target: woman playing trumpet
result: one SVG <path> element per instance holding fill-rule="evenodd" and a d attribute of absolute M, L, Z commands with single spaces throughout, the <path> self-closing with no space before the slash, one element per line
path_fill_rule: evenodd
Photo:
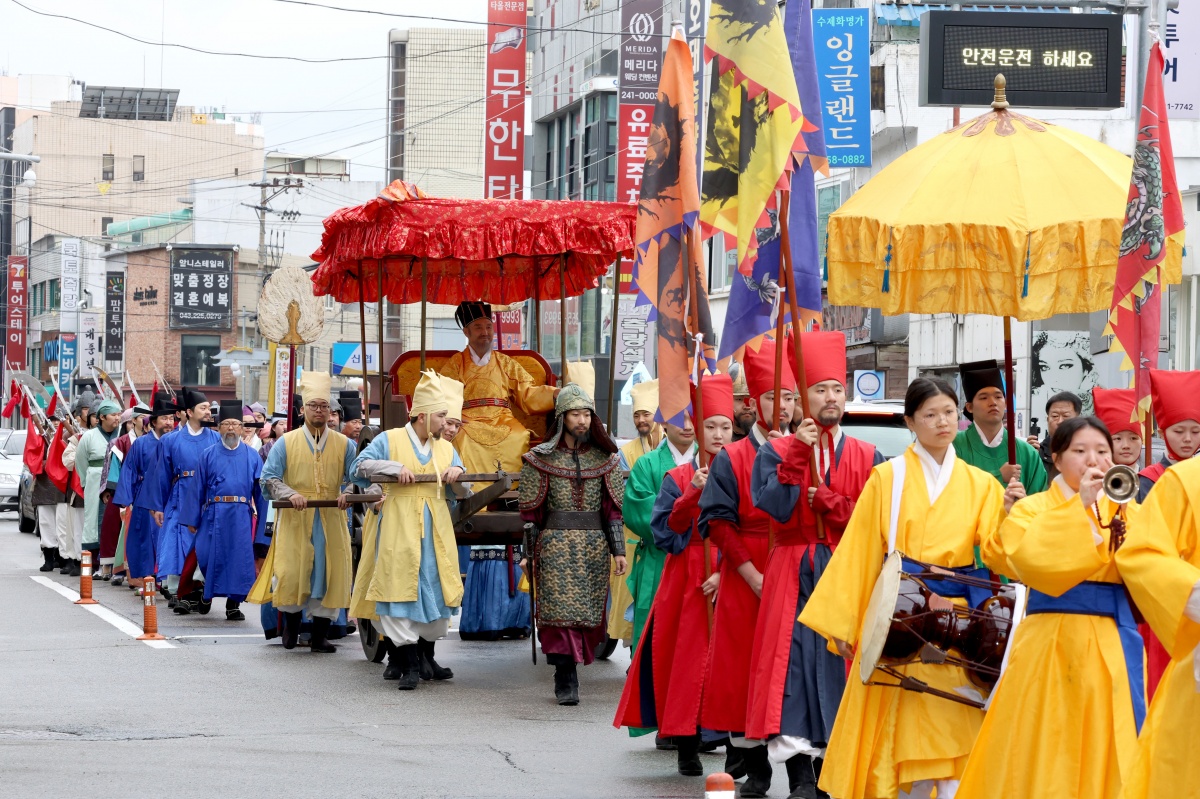
<path fill-rule="evenodd" d="M 1112 439 L 1103 423 L 1092 416 L 1063 421 L 1051 441 L 1051 452 L 1058 474 L 1048 491 L 1018 501 L 996 534 L 985 535 L 984 551 L 1000 552 L 1008 564 L 1002 571 L 1029 587 L 1028 611 L 1009 645 L 1008 665 L 991 697 L 991 704 L 959 788 L 959 796 L 975 799 L 1018 797 L 1025 799 L 1059 799 L 1063 797 L 1116 798 L 1132 766 L 1144 711 L 1142 645 L 1114 558 L 1126 524 L 1137 524 L 1137 504 L 1119 505 L 1104 494 L 1106 472 L 1112 467 Z M 1127 500 L 1134 495 L 1132 475 L 1124 474 Z"/>

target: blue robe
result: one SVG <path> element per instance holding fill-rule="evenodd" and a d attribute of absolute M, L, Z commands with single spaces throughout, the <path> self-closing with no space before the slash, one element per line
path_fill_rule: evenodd
<path fill-rule="evenodd" d="M 133 506 L 130 512 L 126 534 L 125 555 L 128 573 L 135 578 L 150 577 L 156 575 L 159 529 L 152 517 L 150 508 L 146 503 L 152 485 L 157 483 L 158 466 L 160 457 L 161 441 L 151 432 L 135 438 L 121 466 L 120 476 L 112 502 L 121 507 Z"/>
<path fill-rule="evenodd" d="M 312 543 L 314 550 L 314 562 L 310 583 L 310 600 L 318 600 L 324 598 L 327 589 L 326 580 L 326 549 L 325 536 L 320 514 L 316 513 L 313 518 Z M 272 479 L 284 480 L 287 461 L 286 443 L 281 437 L 271 448 L 261 472 L 261 481 Z M 352 440 L 347 442 L 343 466 L 343 475 L 348 474 L 356 454 L 356 443 Z M 312 450 L 312 444 L 304 437 L 305 444 Z"/>
<path fill-rule="evenodd" d="M 181 506 L 189 492 L 188 482 L 193 479 L 202 453 L 210 447 L 220 445 L 220 435 L 212 428 L 203 428 L 194 436 L 185 424 L 162 438 L 160 444 L 160 465 L 158 469 L 158 480 L 150 480 L 146 508 L 164 513 L 164 521 L 159 535 L 158 554 L 158 575 L 181 575 L 184 563 L 194 544 L 194 537 L 180 521 Z"/>
<path fill-rule="evenodd" d="M 421 544 L 421 559 L 418 576 L 418 599 L 411 602 L 375 602 L 377 615 L 401 618 L 406 618 L 419 623 L 427 623 L 457 615 L 460 609 L 448 607 L 445 603 L 439 575 L 433 536 L 433 523 L 431 511 L 426 507 L 423 513 L 424 531 Z M 358 462 L 373 460 L 391 460 L 387 435 L 378 435 L 360 455 L 350 470 L 353 482 L 361 488 L 368 489 L 373 485 L 369 480 L 357 476 Z M 432 457 L 432 450 L 424 455 L 414 447 L 413 451 L 419 463 L 426 465 Z M 454 450 L 450 467 L 464 468 L 458 452 Z M 447 499 L 453 499 L 452 489 L 446 485 Z M 379 537 L 377 536 L 374 557 L 378 556 Z"/>
<path fill-rule="evenodd" d="M 235 602 L 244 600 L 256 578 L 253 544 L 259 532 L 266 524 L 266 503 L 259 482 L 263 464 L 256 452 L 244 444 L 232 450 L 221 444 L 205 450 L 200 456 L 196 476 L 186 481 L 186 497 L 178 519 L 183 527 L 196 527 L 195 540 L 198 565 L 204 577 L 204 599 L 209 602 L 215 596 L 223 596 Z M 210 502 L 214 497 L 243 497 L 243 502 Z"/>

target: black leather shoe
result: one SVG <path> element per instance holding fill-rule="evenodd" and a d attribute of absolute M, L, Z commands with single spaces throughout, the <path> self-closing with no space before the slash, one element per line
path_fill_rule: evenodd
<path fill-rule="evenodd" d="M 283 613 L 283 628 L 282 633 L 283 645 L 285 649 L 290 650 L 296 647 L 299 635 L 302 616 L 300 612 Z"/>
<path fill-rule="evenodd" d="M 576 665 L 573 661 L 568 663 L 557 663 L 555 673 L 555 697 L 560 706 L 575 706 L 579 704 L 578 680 Z"/>
<path fill-rule="evenodd" d="M 772 779 L 772 768 L 768 758 L 767 748 L 764 744 L 750 749 L 743 750 L 747 774 L 747 778 L 740 789 L 739 796 L 745 799 L 765 799 L 770 788 Z"/>
<path fill-rule="evenodd" d="M 736 780 L 746 777 L 747 773 L 744 754 L 745 750 L 739 748 L 734 746 L 725 738 L 726 759 L 724 771 Z"/>
<path fill-rule="evenodd" d="M 673 751 L 677 749 L 677 744 L 674 738 L 655 734 L 655 745 L 657 750 L 666 751 Z"/>
<path fill-rule="evenodd" d="M 240 609 L 240 603 L 237 602 L 227 601 L 225 610 L 227 621 L 244 621 L 246 617 Z"/>
<path fill-rule="evenodd" d="M 817 788 L 817 773 L 814 767 L 814 758 L 803 754 L 797 754 L 786 761 L 786 766 L 789 784 L 789 792 L 788 799 L 817 799 L 820 795 Z"/>
<path fill-rule="evenodd" d="M 71 565 L 69 571 L 67 572 L 68 576 L 75 577 L 81 576 L 81 561 L 77 559 L 71 561 Z"/>
<path fill-rule="evenodd" d="M 677 764 L 679 773 L 684 776 L 704 776 L 704 769 L 699 755 L 700 735 L 680 737 L 675 738 L 677 754 Z"/>
<path fill-rule="evenodd" d="M 387 649 L 387 664 L 383 673 L 383 679 L 387 681 L 399 679 L 403 673 L 403 669 L 397 647 L 389 639 L 384 639 L 383 642 Z"/>
<path fill-rule="evenodd" d="M 414 690 L 420 681 L 420 656 L 417 643 L 397 647 L 402 670 L 398 683 L 398 690 Z"/>
<path fill-rule="evenodd" d="M 49 572 L 54 569 L 57 556 L 57 549 L 49 548 L 43 548 L 44 563 L 39 569 L 40 572 Z"/>
<path fill-rule="evenodd" d="M 420 654 L 420 679 L 428 681 L 432 680 L 439 681 L 451 679 L 454 675 L 451 669 L 440 666 L 434 658 L 434 652 L 435 642 L 420 638 L 418 642 L 418 650 Z"/>
<path fill-rule="evenodd" d="M 313 653 L 334 653 L 338 650 L 336 646 L 328 642 L 327 637 L 332 621 L 328 618 L 314 616 L 312 620 L 312 632 L 310 642 L 310 648 Z"/>

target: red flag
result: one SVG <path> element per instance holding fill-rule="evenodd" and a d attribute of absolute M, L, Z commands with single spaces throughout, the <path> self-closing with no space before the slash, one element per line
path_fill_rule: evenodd
<path fill-rule="evenodd" d="M 28 429 L 23 456 L 23 460 L 33 477 L 42 474 L 44 467 L 43 455 L 45 451 L 45 441 L 37 426 L 31 424 Z"/>
<path fill-rule="evenodd" d="M 11 417 L 20 400 L 22 395 L 18 383 L 14 380 L 11 387 L 11 395 L 9 400 L 0 413 L 0 417 L 7 419 Z"/>
<path fill-rule="evenodd" d="M 59 491 L 65 491 L 68 483 L 68 471 L 62 462 L 62 455 L 65 449 L 65 428 L 64 424 L 59 424 L 48 451 L 46 462 L 45 473 Z"/>
<path fill-rule="evenodd" d="M 1125 353 L 1121 369 L 1134 371 L 1133 384 L 1137 400 L 1133 420 L 1144 419 L 1150 404 L 1149 369 L 1157 368 L 1161 311 L 1161 286 L 1179 273 L 1184 237 L 1184 219 L 1176 175 L 1162 80 L 1164 61 L 1160 43 L 1155 42 L 1151 51 L 1133 159 L 1134 163 L 1109 321 L 1105 333 L 1114 336 L 1112 348 Z"/>
<path fill-rule="evenodd" d="M 58 395 L 56 391 L 52 396 L 46 412 L 47 418 L 54 418 L 57 409 L 58 399 Z"/>

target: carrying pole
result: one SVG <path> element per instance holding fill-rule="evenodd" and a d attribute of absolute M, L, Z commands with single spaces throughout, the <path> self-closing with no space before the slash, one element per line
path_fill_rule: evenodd
<path fill-rule="evenodd" d="M 696 378 L 695 401 L 693 411 L 693 421 L 698 449 L 698 462 L 701 469 L 709 467 L 709 460 L 704 441 L 704 415 L 702 393 L 704 366 L 700 361 L 704 358 L 703 343 L 699 336 L 701 327 L 697 299 L 699 295 L 699 277 L 690 260 L 690 243 L 691 231 L 685 228 L 680 238 L 682 267 L 686 270 L 688 284 L 689 308 L 689 316 L 693 325 L 694 359 Z M 704 544 L 705 580 L 711 577 L 713 569 L 712 544 L 711 540 L 706 538 Z M 708 633 L 712 631 L 714 616 L 713 602 L 707 597 L 705 601 Z"/>
<path fill-rule="evenodd" d="M 386 299 L 384 293 L 384 270 L 382 260 L 377 266 L 377 283 L 378 295 L 377 318 L 377 333 L 379 356 L 379 372 L 380 386 L 379 395 L 380 417 L 380 431 L 387 430 L 386 417 L 387 413 L 386 408 L 389 393 L 386 386 L 384 348 L 384 319 Z M 369 422 L 369 405 L 367 410 Z"/>
<path fill-rule="evenodd" d="M 610 436 L 615 436 L 614 402 L 618 338 L 617 334 L 619 318 L 620 281 L 620 268 L 621 260 L 619 256 L 614 265 L 613 296 L 612 321 L 610 332 L 609 363 L 609 384 L 607 414 L 607 420 Z"/>
<path fill-rule="evenodd" d="M 563 387 L 568 382 L 567 369 L 568 357 L 566 347 L 567 328 L 566 324 L 567 314 L 567 308 L 566 304 L 567 298 L 565 278 L 567 255 L 564 251 L 560 256 L 560 336 L 561 358 L 561 378 Z"/>
<path fill-rule="evenodd" d="M 361 360 L 361 372 L 363 379 L 363 404 L 367 426 L 370 424 L 370 406 L 369 377 L 367 369 L 367 345 L 365 315 L 365 283 L 362 265 L 360 261 L 358 278 L 359 290 L 359 303 Z"/>

